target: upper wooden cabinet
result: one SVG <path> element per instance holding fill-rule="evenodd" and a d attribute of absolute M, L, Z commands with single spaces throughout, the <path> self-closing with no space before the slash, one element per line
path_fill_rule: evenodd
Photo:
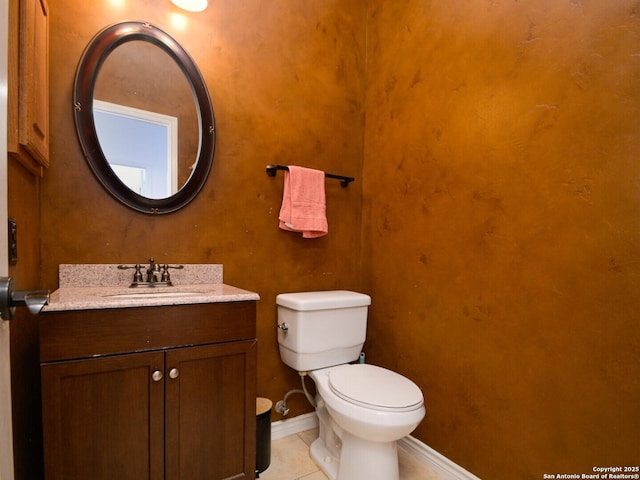
<path fill-rule="evenodd" d="M 42 175 L 44 167 L 49 166 L 49 13 L 47 0 L 10 0 L 9 5 L 9 50 L 8 63 L 9 77 L 8 120 L 8 152 L 34 174 Z"/>

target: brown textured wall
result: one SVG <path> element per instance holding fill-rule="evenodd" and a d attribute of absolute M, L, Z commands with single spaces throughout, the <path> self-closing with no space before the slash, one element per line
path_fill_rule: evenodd
<path fill-rule="evenodd" d="M 413 0 L 402 2 L 370 0 L 368 14 L 367 79 L 363 227 L 363 278 L 373 298 L 367 358 L 411 376 L 425 391 L 428 415 L 414 435 L 483 479 L 541 479 L 544 473 L 590 473 L 595 465 L 637 465 L 640 422 L 640 330 L 638 326 L 640 267 L 640 2 L 624 0 L 447 1 Z"/>
<path fill-rule="evenodd" d="M 107 0 L 90 1 L 50 0 L 52 160 L 43 182 L 42 213 L 43 286 L 57 287 L 57 268 L 60 263 L 120 263 L 143 262 L 151 256 L 165 263 L 223 263 L 225 282 L 260 293 L 258 309 L 259 373 L 258 393 L 276 401 L 290 389 L 299 387 L 298 375 L 280 362 L 276 340 L 275 295 L 280 292 L 315 289 L 358 288 L 362 178 L 344 190 L 337 181 L 327 181 L 329 236 L 314 240 L 303 240 L 299 235 L 277 229 L 277 219 L 282 196 L 283 176 L 267 177 L 265 167 L 268 163 L 296 164 L 359 177 L 362 159 L 365 21 L 364 0 L 312 2 L 271 1 L 211 2 L 206 12 L 185 15 L 189 25 L 182 31 L 171 24 L 171 15 L 178 12 L 167 0 L 135 1 L 118 8 Z M 131 19 L 148 21 L 161 27 L 181 43 L 197 63 L 209 88 L 217 123 L 217 144 L 212 174 L 197 199 L 180 212 L 158 217 L 136 213 L 113 200 L 98 184 L 85 163 L 75 135 L 72 113 L 72 87 L 76 66 L 84 48 L 94 34 L 109 24 Z M 291 415 L 311 410 L 303 398 L 293 398 Z"/>

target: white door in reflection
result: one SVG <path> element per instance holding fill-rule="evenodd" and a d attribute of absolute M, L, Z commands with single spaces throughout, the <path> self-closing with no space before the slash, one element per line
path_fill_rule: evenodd
<path fill-rule="evenodd" d="M 98 100 L 94 100 L 93 112 L 97 135 L 105 157 L 120 180 L 133 191 L 147 198 L 160 199 L 169 197 L 178 191 L 178 157 L 177 153 L 178 141 L 178 119 L 175 117 Z"/>

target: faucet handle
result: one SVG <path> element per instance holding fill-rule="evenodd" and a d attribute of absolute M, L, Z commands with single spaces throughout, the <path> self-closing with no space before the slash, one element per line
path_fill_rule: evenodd
<path fill-rule="evenodd" d="M 172 268 L 175 269 L 183 269 L 184 267 L 184 265 L 169 265 L 165 264 L 163 267 L 166 269 Z"/>
<path fill-rule="evenodd" d="M 141 266 L 140 264 L 136 264 L 134 268 L 135 268 L 134 278 L 133 281 L 134 283 L 138 283 L 143 281 L 143 275 L 141 270 Z"/>
<path fill-rule="evenodd" d="M 118 265 L 117 268 L 122 270 L 131 269 L 135 269 L 133 280 L 133 285 L 143 282 L 143 275 L 141 269 L 142 268 L 140 264 L 135 264 L 137 265 Z"/>
<path fill-rule="evenodd" d="M 170 268 L 177 269 L 183 269 L 185 265 L 171 265 L 165 264 L 162 266 L 162 270 L 161 281 L 171 283 L 169 270 Z"/>
<path fill-rule="evenodd" d="M 169 266 L 166 264 L 164 264 L 162 269 L 161 280 L 163 282 L 170 282 L 170 275 L 168 270 Z"/>

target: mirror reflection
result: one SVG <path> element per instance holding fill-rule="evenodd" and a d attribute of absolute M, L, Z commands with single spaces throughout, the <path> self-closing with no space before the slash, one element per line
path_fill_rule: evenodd
<path fill-rule="evenodd" d="M 165 51 L 150 43 L 142 41 L 130 41 L 113 50 L 103 64 L 96 81 L 94 92 L 93 113 L 99 143 L 112 170 L 119 179 L 135 193 L 151 199 L 167 198 L 179 191 L 192 174 L 197 159 L 201 133 L 199 126 L 197 108 L 190 85 L 181 69 Z"/>
<path fill-rule="evenodd" d="M 178 127 L 178 118 L 144 110 L 137 109 L 118 104 L 94 100 L 93 111 L 98 139 L 111 168 L 117 177 L 131 190 L 148 198 L 165 198 L 178 191 L 177 125 Z"/>

